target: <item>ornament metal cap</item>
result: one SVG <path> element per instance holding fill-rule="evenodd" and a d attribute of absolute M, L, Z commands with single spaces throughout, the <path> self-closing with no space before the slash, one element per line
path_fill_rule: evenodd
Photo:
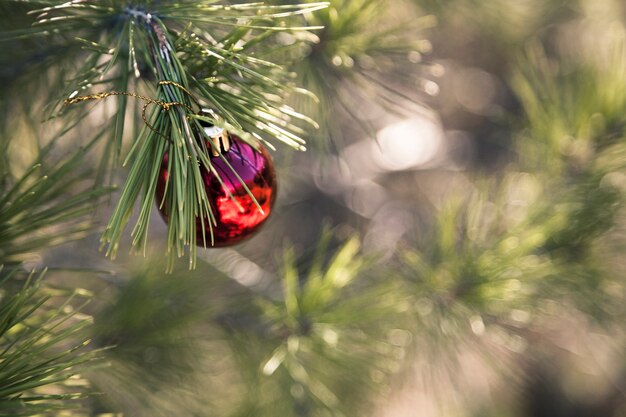
<path fill-rule="evenodd" d="M 206 135 L 210 138 L 213 145 L 211 148 L 213 156 L 217 157 L 221 154 L 228 152 L 231 146 L 231 142 L 230 137 L 228 133 L 225 129 L 215 126 L 209 126 L 203 128 Z"/>
<path fill-rule="evenodd" d="M 230 136 L 225 129 L 211 124 L 207 122 L 200 121 L 200 123 L 203 127 L 205 133 L 210 139 L 212 143 L 211 149 L 213 157 L 217 157 L 221 154 L 228 152 L 231 146 L 231 141 Z M 208 115 L 216 119 L 219 118 L 212 109 L 203 108 L 200 113 Z"/>

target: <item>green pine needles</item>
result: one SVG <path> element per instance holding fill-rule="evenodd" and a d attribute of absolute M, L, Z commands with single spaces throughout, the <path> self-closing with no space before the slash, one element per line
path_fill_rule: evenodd
<path fill-rule="evenodd" d="M 434 26 L 437 20 L 431 15 L 407 19 L 403 16 L 395 16 L 397 9 L 390 6 L 387 0 L 331 0 L 327 8 L 306 16 L 308 23 L 324 28 L 314 33 L 315 40 L 314 44 L 293 50 L 292 54 L 297 56 L 297 65 L 293 68 L 303 86 L 314 93 L 320 101 L 298 100 L 294 106 L 309 115 L 313 115 L 320 125 L 319 136 L 324 139 L 316 142 L 322 145 L 327 144 L 329 139 L 338 143 L 344 142 L 345 121 L 349 121 L 369 136 L 374 136 L 377 128 L 367 116 L 368 108 L 377 107 L 394 114 L 404 114 L 408 108 L 417 106 L 417 93 L 421 88 L 398 88 L 397 81 L 402 81 L 402 85 L 418 85 L 422 78 L 424 66 L 420 64 L 431 50 L 431 44 L 424 36 L 424 31 Z M 393 77 L 397 82 L 390 82 Z M 355 106 L 355 102 L 363 103 Z"/>
<path fill-rule="evenodd" d="M 186 246 L 190 246 L 190 268 L 195 266 L 196 240 L 204 241 L 206 246 L 212 246 L 214 220 L 200 174 L 202 167 L 213 171 L 204 141 L 197 139 L 203 134 L 199 124 L 201 108 L 213 109 L 217 117 L 203 120 L 228 128 L 248 141 L 267 143 L 275 139 L 301 151 L 305 148 L 305 125 L 315 126 L 314 122 L 285 104 L 286 97 L 296 94 L 310 94 L 292 83 L 293 76 L 280 65 L 264 57 L 271 52 L 275 55 L 284 47 L 274 39 L 276 33 L 315 30 L 321 27 L 303 25 L 302 17 L 325 7 L 323 2 L 293 5 L 266 5 L 261 3 L 225 4 L 216 1 L 142 2 L 110 1 L 21 1 L 19 7 L 29 7 L 28 15 L 35 17 L 31 27 L 0 32 L 0 41 L 27 42 L 43 38 L 47 43 L 46 50 L 61 48 L 74 51 L 73 55 L 61 55 L 62 62 L 53 63 L 65 69 L 65 84 L 55 91 L 55 105 L 49 107 L 48 117 L 56 117 L 59 113 L 76 124 L 90 113 L 75 105 L 68 108 L 64 103 L 102 98 L 100 92 L 119 93 L 114 114 L 103 123 L 103 130 L 110 132 L 101 161 L 100 173 L 109 171 L 111 162 L 123 157 L 130 170 L 116 207 L 101 239 L 109 256 L 116 256 L 121 238 L 138 202 L 140 212 L 132 233 L 132 246 L 143 252 L 149 237 L 148 222 L 155 205 L 154 194 L 163 156 L 168 153 L 170 178 L 163 203 L 169 210 L 167 248 L 171 267 L 174 257 L 184 255 Z M 127 114 L 134 107 L 133 140 L 130 150 L 123 156 L 123 139 L 128 133 Z M 211 226 L 206 236 L 196 238 L 196 221 L 198 217 L 208 219 Z M 129 107 L 129 95 L 137 97 L 140 92 L 154 107 L 149 110 L 141 101 Z"/>
<path fill-rule="evenodd" d="M 54 165 L 43 164 L 51 155 L 52 145 L 43 150 L 35 163 L 25 172 L 15 179 L 8 170 L 0 173 L 0 263 L 10 263 L 22 260 L 27 255 L 43 248 L 48 248 L 57 244 L 85 236 L 91 229 L 92 223 L 86 216 L 93 211 L 95 204 L 111 190 L 106 188 L 91 188 L 72 195 L 67 195 L 67 191 L 80 186 L 81 176 L 75 174 L 84 172 L 81 168 L 90 146 L 80 149 L 71 157 Z M 63 231 L 55 233 L 54 227 Z"/>
<path fill-rule="evenodd" d="M 84 348 L 90 342 L 79 335 L 90 322 L 70 305 L 71 298 L 58 307 L 47 307 L 50 297 L 42 294 L 39 284 L 43 274 L 32 273 L 20 284 L 17 278 L 17 269 L 9 270 L 0 267 L 0 284 L 3 289 L 0 300 L 0 416 L 31 416 L 58 415 L 61 411 L 75 408 L 80 404 L 76 401 L 84 396 L 89 388 L 88 382 L 79 376 L 79 372 L 95 360 L 95 351 L 89 351 Z M 9 286 L 23 285 L 15 291 L 7 290 Z"/>
<path fill-rule="evenodd" d="M 272 300 L 268 297 L 255 297 L 252 303 L 242 304 L 243 309 L 251 305 L 255 306 L 254 316 L 248 312 L 224 321 L 225 328 L 230 336 L 233 349 L 242 369 L 253 368 L 258 362 L 256 374 L 246 374 L 247 395 L 236 415 L 270 416 L 274 415 L 313 416 L 348 416 L 371 407 L 376 393 L 388 386 L 388 378 L 398 367 L 409 339 L 398 341 L 393 335 L 403 331 L 383 325 L 400 318 L 402 304 L 397 303 L 393 284 L 365 282 L 365 271 L 375 265 L 374 257 L 362 253 L 358 239 L 351 238 L 337 248 L 331 248 L 332 234 L 326 229 L 312 257 L 308 258 L 307 268 L 299 267 L 295 253 L 291 248 L 285 251 L 282 278 L 282 300 Z M 245 323 L 256 323 L 247 327 Z"/>

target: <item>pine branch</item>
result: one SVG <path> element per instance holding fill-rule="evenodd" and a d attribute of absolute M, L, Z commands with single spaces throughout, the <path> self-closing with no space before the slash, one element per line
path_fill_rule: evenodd
<path fill-rule="evenodd" d="M 626 123 L 624 116 L 626 109 L 626 41 L 620 33 L 605 44 L 607 59 L 591 64 L 564 57 L 558 63 L 548 60 L 541 46 L 537 45 L 527 49 L 519 59 L 520 63 L 513 80 L 513 86 L 521 101 L 528 121 L 529 135 L 520 135 L 517 142 L 519 153 L 525 167 L 537 169 L 557 178 L 587 171 L 599 153 L 608 147 L 622 142 L 626 131 Z"/>
<path fill-rule="evenodd" d="M 233 317 L 224 318 L 223 325 L 229 334 L 235 357 L 241 361 L 242 375 L 247 382 L 248 394 L 237 415 L 253 414 L 262 416 L 279 414 L 291 416 L 316 415 L 357 415 L 376 399 L 376 395 L 383 391 L 388 377 L 395 370 L 405 345 L 389 341 L 387 323 L 395 322 L 401 313 L 391 284 L 365 282 L 364 272 L 373 265 L 372 258 L 361 253 L 359 240 L 353 237 L 335 250 L 329 250 L 331 234 L 326 231 L 307 269 L 298 268 L 293 249 L 285 250 L 282 278 L 282 300 L 275 300 L 257 296 L 254 305 L 239 308 L 239 315 L 233 311 Z"/>
<path fill-rule="evenodd" d="M 19 178 L 13 179 L 7 171 L 0 176 L 0 184 L 4 185 L 0 190 L 0 262 L 4 263 L 18 261 L 28 254 L 44 248 L 82 237 L 91 230 L 92 223 L 87 217 L 93 210 L 94 205 L 112 190 L 105 188 L 88 189 L 71 196 L 66 193 L 82 179 L 77 173 L 81 171 L 81 166 L 91 145 L 80 150 L 68 159 L 48 168 L 44 176 L 41 172 L 44 162 L 50 154 L 51 147 L 44 149 L 36 163 Z"/>
<path fill-rule="evenodd" d="M 14 293 L 4 289 L 0 310 L 0 415 L 9 416 L 54 415 L 63 410 L 73 409 L 79 406 L 78 400 L 85 396 L 88 384 L 77 373 L 93 365 L 96 358 L 94 351 L 86 351 L 84 347 L 90 342 L 79 336 L 89 322 L 78 318 L 78 310 L 67 309 L 69 300 L 59 307 L 48 311 L 44 305 L 50 298 L 42 295 L 39 285 L 43 273 L 36 276 L 34 272 L 22 283 L 23 287 Z M 17 277 L 17 269 L 7 270 L 0 267 L 0 283 L 5 289 L 9 281 Z"/>
<path fill-rule="evenodd" d="M 328 8 L 315 14 L 305 16 L 311 25 L 321 26 L 325 29 L 314 34 L 314 44 L 309 48 L 294 48 L 291 52 L 296 58 L 296 64 L 293 68 L 303 86 L 314 93 L 321 101 L 320 105 L 309 100 L 294 100 L 294 107 L 312 116 L 321 126 L 320 136 L 325 138 L 330 136 L 333 140 L 342 139 L 342 124 L 349 123 L 359 126 L 369 136 L 374 137 L 377 129 L 364 114 L 368 106 L 379 106 L 395 114 L 407 114 L 407 108 L 418 105 L 418 96 L 411 89 L 404 91 L 394 86 L 400 77 L 409 78 L 403 85 L 417 84 L 421 76 L 419 63 L 430 51 L 430 42 L 424 38 L 424 31 L 434 26 L 436 22 L 433 16 L 426 15 L 406 20 L 393 14 L 404 10 L 408 5 L 381 0 L 331 0 Z M 353 103 L 363 103 L 357 107 Z"/>
<path fill-rule="evenodd" d="M 259 3 L 227 5 L 216 2 L 182 1 L 168 4 L 147 2 L 130 5 L 121 1 L 96 2 L 92 1 L 23 1 L 37 18 L 32 27 L 1 31 L 0 42 L 44 38 L 50 42 L 50 48 L 79 46 L 83 50 L 70 59 L 84 62 L 63 85 L 63 92 L 57 94 L 50 115 L 62 109 L 66 120 L 77 122 L 87 115 L 63 107 L 63 101 L 86 93 L 96 86 L 100 89 L 127 92 L 134 85 L 152 91 L 153 100 L 163 103 L 181 103 L 170 108 L 153 108 L 142 129 L 125 158 L 130 170 L 119 201 L 102 239 L 109 255 L 115 256 L 124 229 L 138 200 L 140 209 L 138 221 L 133 230 L 133 246 L 140 251 L 144 251 L 148 237 L 148 220 L 151 214 L 157 177 L 164 155 L 168 154 L 170 178 L 163 203 L 170 214 L 167 240 L 170 259 L 184 254 L 186 246 L 190 246 L 190 268 L 195 265 L 196 219 L 207 219 L 207 224 L 216 224 L 200 176 L 201 169 L 213 171 L 197 117 L 200 107 L 212 107 L 221 118 L 210 121 L 226 127 L 248 141 L 269 143 L 269 138 L 274 138 L 298 149 L 304 149 L 303 129 L 297 123 L 315 123 L 284 105 L 285 96 L 298 92 L 281 66 L 255 57 L 258 50 L 269 50 L 274 43 L 269 40 L 275 33 L 305 31 L 320 27 L 292 24 L 300 18 L 327 6 L 323 2 L 295 5 L 266 5 Z M 102 162 L 106 164 L 120 157 L 129 97 L 121 94 L 117 100 L 117 111 L 107 128 L 112 132 Z M 208 247 L 213 243 L 213 226 L 204 239 Z M 175 83 L 164 86 L 163 81 Z"/>

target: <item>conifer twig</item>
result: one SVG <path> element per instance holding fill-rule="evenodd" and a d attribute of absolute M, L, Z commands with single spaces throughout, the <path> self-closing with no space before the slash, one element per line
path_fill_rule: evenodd
<path fill-rule="evenodd" d="M 148 223 L 153 210 L 156 182 L 164 155 L 169 154 L 170 181 L 164 202 L 169 213 L 167 249 L 170 258 L 183 255 L 189 245 L 191 268 L 195 264 L 196 218 L 206 218 L 215 223 L 201 179 L 200 167 L 212 170 L 205 143 L 194 136 L 201 131 L 194 105 L 211 108 L 224 120 L 208 120 L 225 126 L 243 139 L 271 144 L 272 138 L 298 149 L 304 150 L 304 129 L 299 125 L 315 123 L 284 104 L 289 95 L 300 94 L 302 90 L 293 85 L 290 74 L 280 65 L 262 56 L 284 47 L 272 36 L 279 32 L 309 31 L 320 27 L 302 26 L 302 16 L 327 7 L 325 2 L 279 5 L 252 2 L 235 5 L 187 0 L 172 2 L 101 2 L 93 0 L 75 1 L 50 0 L 45 2 L 26 0 L 18 2 L 35 22 L 31 27 L 0 31 L 0 42 L 28 42 L 35 39 L 46 39 L 46 48 L 68 51 L 65 55 L 50 54 L 49 66 L 59 68 L 65 81 L 51 91 L 52 103 L 46 117 L 64 117 L 69 127 L 78 124 L 89 112 L 63 106 L 65 99 L 91 95 L 94 87 L 117 96 L 117 111 L 101 127 L 109 132 L 100 170 L 103 175 L 110 170 L 112 162 L 123 159 L 129 167 L 129 173 L 102 239 L 109 255 L 114 256 L 125 228 L 138 201 L 139 215 L 132 232 L 134 248 L 144 252 L 148 238 Z M 128 135 L 127 111 L 129 95 L 110 92 L 132 92 L 137 96 L 152 97 L 153 103 L 182 103 L 171 107 L 157 106 L 139 122 L 133 121 L 137 133 L 127 155 L 122 155 L 124 137 Z M 74 62 L 84 63 L 74 68 Z"/>

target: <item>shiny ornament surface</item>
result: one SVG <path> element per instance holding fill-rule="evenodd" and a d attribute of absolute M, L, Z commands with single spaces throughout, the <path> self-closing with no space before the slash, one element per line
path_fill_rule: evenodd
<path fill-rule="evenodd" d="M 228 164 L 219 156 L 212 155 L 210 160 L 212 165 L 222 180 L 223 185 L 214 173 L 201 166 L 201 172 L 206 192 L 216 223 L 213 227 L 214 247 L 230 246 L 248 238 L 258 231 L 271 213 L 276 197 L 277 186 L 274 167 L 270 155 L 262 146 L 257 149 L 232 134 L 228 134 L 230 139 L 229 148 L 223 155 Z M 196 243 L 200 246 L 206 246 L 203 237 L 203 229 L 207 247 L 211 247 L 210 226 L 208 218 L 196 218 Z M 166 154 L 163 161 L 157 185 L 156 196 L 157 204 L 162 201 L 169 175 L 168 168 L 168 155 Z M 166 221 L 169 219 L 165 204 L 159 210 Z M 263 211 L 260 211 L 250 193 L 253 195 Z M 250 194 L 243 186 L 242 181 L 248 187 Z"/>

